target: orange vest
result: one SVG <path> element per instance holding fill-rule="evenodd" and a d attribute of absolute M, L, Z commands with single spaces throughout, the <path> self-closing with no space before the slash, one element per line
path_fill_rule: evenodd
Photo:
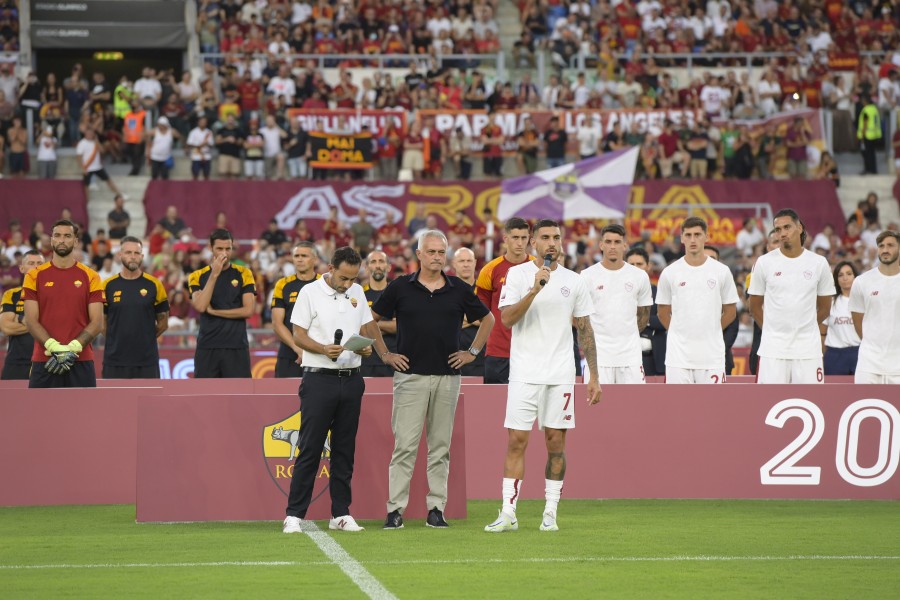
<path fill-rule="evenodd" d="M 139 144 L 144 142 L 144 132 L 146 112 L 142 110 L 139 112 L 130 111 L 124 116 L 123 133 L 123 138 L 125 143 L 134 144 Z"/>

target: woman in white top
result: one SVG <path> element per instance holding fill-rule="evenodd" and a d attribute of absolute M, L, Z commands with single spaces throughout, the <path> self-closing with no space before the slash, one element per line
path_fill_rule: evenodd
<path fill-rule="evenodd" d="M 38 140 L 38 149 L 37 153 L 38 169 L 39 178 L 44 179 L 55 179 L 57 170 L 57 156 L 56 149 L 58 145 L 58 141 L 54 134 L 52 127 L 46 126 L 42 132 Z"/>
<path fill-rule="evenodd" d="M 855 375 L 859 349 L 861 341 L 855 330 L 849 306 L 849 298 L 852 285 L 858 274 L 856 267 L 851 262 L 843 261 L 836 265 L 833 272 L 835 287 L 838 292 L 835 296 L 828 319 L 820 326 L 824 340 L 824 371 L 826 375 Z"/>
<path fill-rule="evenodd" d="M 157 127 L 150 133 L 147 143 L 147 151 L 148 161 L 151 167 L 151 178 L 168 180 L 170 169 L 174 167 L 173 156 L 172 152 L 175 139 L 180 139 L 180 134 L 171 127 L 168 118 L 161 115 L 157 121 Z"/>

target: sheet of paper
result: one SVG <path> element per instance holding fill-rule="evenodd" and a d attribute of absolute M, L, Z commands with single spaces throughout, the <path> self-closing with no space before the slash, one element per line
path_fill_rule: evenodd
<path fill-rule="evenodd" d="M 374 344 L 374 340 L 366 337 L 353 334 L 342 344 L 344 349 L 355 352 Z"/>

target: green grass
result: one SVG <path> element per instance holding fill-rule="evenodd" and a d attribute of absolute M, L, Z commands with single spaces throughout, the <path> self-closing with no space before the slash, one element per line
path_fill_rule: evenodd
<path fill-rule="evenodd" d="M 360 534 L 336 533 L 332 537 L 398 598 L 620 598 L 897 598 L 900 594 L 900 502 L 776 501 L 562 501 L 558 533 L 538 532 L 543 502 L 520 502 L 518 533 L 486 534 L 481 528 L 496 516 L 497 501 L 470 501 L 468 521 L 454 521 L 450 530 L 426 529 L 421 521 L 407 522 L 404 531 L 381 531 L 381 522 L 363 522 L 368 531 Z M 282 535 L 279 522 L 179 524 L 172 525 L 134 524 L 134 506 L 0 508 L 0 598 L 76 597 L 81 598 L 127 597 L 364 598 L 363 593 L 304 534 Z M 171 565 L 126 567 L 10 569 L 14 565 Z M 289 562 L 285 565 L 199 565 L 219 562 Z"/>

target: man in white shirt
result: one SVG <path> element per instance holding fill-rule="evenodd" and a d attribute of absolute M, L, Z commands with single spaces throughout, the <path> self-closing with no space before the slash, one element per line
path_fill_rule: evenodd
<path fill-rule="evenodd" d="M 572 85 L 572 89 L 574 98 L 574 104 L 575 108 L 582 108 L 587 104 L 590 94 L 590 88 L 586 83 L 585 75 L 582 71 L 577 74 L 576 82 Z"/>
<path fill-rule="evenodd" d="M 666 369 L 666 383 L 677 384 L 695 383 L 710 384 L 723 384 L 726 378 L 725 357 L 726 352 L 723 331 L 736 317 L 737 290 L 732 273 L 727 266 L 708 256 L 704 251 L 708 235 L 707 223 L 699 217 L 690 217 L 683 222 L 681 238 L 685 248 L 685 256 L 671 264 L 662 271 L 657 286 L 656 300 L 659 320 L 667 330 Z"/>
<path fill-rule="evenodd" d="M 756 246 L 762 245 L 766 241 L 761 230 L 757 227 L 755 219 L 751 218 L 746 218 L 742 228 L 738 233 L 736 237 L 736 248 L 741 256 L 747 257 L 752 256 L 755 250 Z"/>
<path fill-rule="evenodd" d="M 329 487 L 332 503 L 332 517 L 328 529 L 348 531 L 362 531 L 349 512 L 356 438 L 365 383 L 360 371 L 361 357 L 371 355 L 373 345 L 351 352 L 340 345 L 356 333 L 374 340 L 375 350 L 381 354 L 388 352 L 360 285 L 355 282 L 361 266 L 361 258 L 353 248 L 344 247 L 336 250 L 331 260 L 328 274 L 301 289 L 297 296 L 291 317 L 294 341 L 302 350 L 302 364 L 304 371 L 300 392 L 302 415 L 299 436 L 299 452 L 294 466 L 283 529 L 283 533 L 300 533 L 310 503 L 324 445 L 331 431 L 331 471 Z"/>
<path fill-rule="evenodd" d="M 264 140 L 264 154 L 266 174 L 268 178 L 284 179 L 285 163 L 285 156 L 282 150 L 282 143 L 287 137 L 287 133 L 277 125 L 274 115 L 271 114 L 266 116 L 264 127 L 260 128 L 259 132 L 262 136 Z"/>
<path fill-rule="evenodd" d="M 850 294 L 850 309 L 856 331 L 862 340 L 854 379 L 855 383 L 870 384 L 900 384 L 900 309 L 900 232 L 886 229 L 877 237 L 879 265 L 855 279 Z"/>
<path fill-rule="evenodd" d="M 162 89 L 160 82 L 156 77 L 155 69 L 149 67 L 145 67 L 142 73 L 142 77 L 135 81 L 133 88 L 135 97 L 143 104 L 144 108 L 151 108 L 156 106 L 161 99 Z M 148 103 L 146 99 L 152 100 Z"/>
<path fill-rule="evenodd" d="M 599 115 L 593 114 L 594 115 L 586 114 L 576 133 L 576 137 L 579 147 L 579 155 L 581 160 L 591 158 L 597 155 L 602 137 L 602 133 L 600 125 L 600 119 Z"/>
<path fill-rule="evenodd" d="M 580 345 L 587 361 L 591 376 L 587 391 L 589 405 L 600 401 L 601 389 L 598 380 L 595 336 L 590 322 L 593 306 L 584 281 L 580 276 L 556 263 L 562 249 L 561 228 L 555 221 L 543 219 L 535 225 L 531 244 L 539 258 L 509 268 L 499 303 L 503 325 L 512 329 L 509 382 L 505 425 L 509 435 L 502 487 L 503 505 L 497 519 L 485 527 L 485 531 L 495 533 L 517 530 L 516 505 L 525 471 L 525 453 L 535 418 L 544 433 L 548 453 L 545 484 L 546 501 L 540 531 L 557 531 L 556 515 L 566 469 L 565 444 L 567 430 L 574 427 L 574 401 L 575 366 L 572 354 L 572 321 L 574 317 Z"/>
<path fill-rule="evenodd" d="M 284 96 L 287 105 L 292 105 L 296 94 L 296 84 L 289 74 L 287 65 L 281 64 L 278 69 L 278 74 L 270 80 L 265 92 L 273 97 Z"/>
<path fill-rule="evenodd" d="M 825 258 L 803 248 L 807 234 L 798 214 L 791 209 L 783 209 L 774 216 L 774 233 L 781 239 L 781 247 L 758 258 L 750 279 L 749 298 L 750 312 L 762 332 L 759 350 L 758 383 L 824 383 L 823 357 L 819 326 L 829 315 L 835 289 L 831 268 Z"/>
<path fill-rule="evenodd" d="M 82 170 L 83 176 L 82 180 L 86 197 L 89 197 L 89 188 L 94 175 L 104 181 L 112 192 L 117 195 L 121 193 L 115 184 L 111 179 L 102 164 L 102 147 L 96 139 L 96 134 L 93 128 L 89 127 L 84 131 L 84 136 L 78 143 L 76 147 L 76 154 L 79 158 Z"/>
<path fill-rule="evenodd" d="M 720 85 L 724 79 L 720 77 L 711 79 L 709 84 L 704 86 L 699 98 L 708 119 L 724 116 L 723 109 L 726 108 L 727 102 L 730 97 L 730 93 Z"/>
<path fill-rule="evenodd" d="M 214 134 L 208 127 L 208 121 L 206 116 L 200 116 L 197 121 L 197 126 L 190 131 L 186 141 L 186 145 L 189 151 L 191 159 L 191 170 L 193 179 L 197 180 L 202 173 L 204 180 L 210 180 L 211 164 L 213 149 L 215 145 Z"/>
<path fill-rule="evenodd" d="M 757 85 L 757 91 L 760 102 L 760 108 L 766 117 L 778 112 L 780 108 L 782 94 L 780 84 L 772 71 L 767 71 L 762 77 Z"/>
<path fill-rule="evenodd" d="M 589 291 L 594 309 L 590 318 L 596 341 L 600 384 L 614 383 L 645 384 L 640 333 L 648 326 L 651 307 L 653 303 L 650 280 L 646 272 L 625 262 L 624 256 L 627 250 L 626 231 L 622 225 L 612 224 L 604 227 L 600 232 L 600 247 L 602 261 L 582 271 L 581 275 Z"/>

